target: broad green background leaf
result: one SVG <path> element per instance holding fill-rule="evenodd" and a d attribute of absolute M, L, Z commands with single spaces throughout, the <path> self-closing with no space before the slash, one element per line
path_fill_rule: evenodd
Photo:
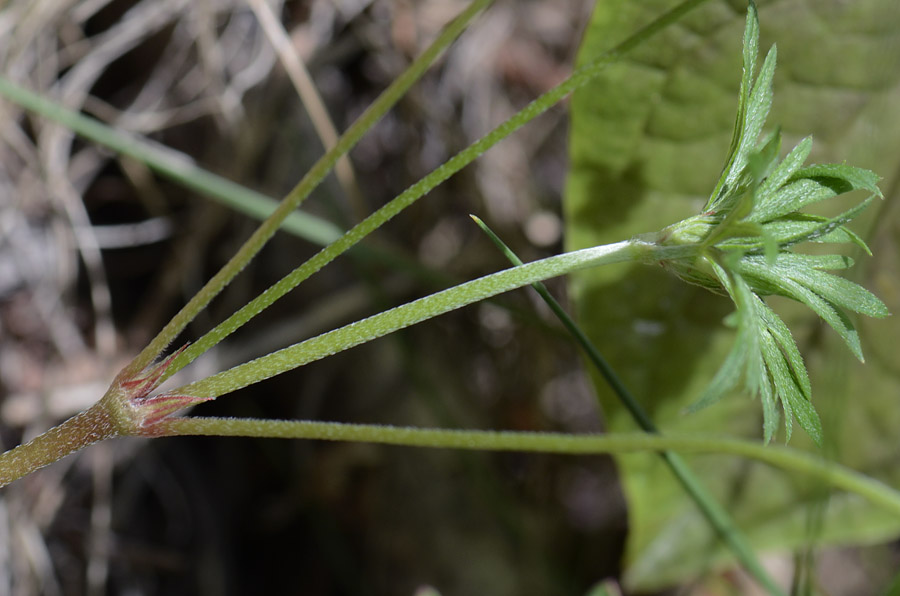
<path fill-rule="evenodd" d="M 716 182 L 726 156 L 735 115 L 740 77 L 744 2 L 712 0 L 608 70 L 596 82 L 578 91 L 572 99 L 571 167 L 566 200 L 568 250 L 614 241 L 657 230 L 700 210 Z M 761 55 L 778 42 L 773 108 L 766 130 L 782 125 L 787 149 L 811 133 L 815 138 L 809 163 L 844 162 L 880 173 L 885 200 L 874 203 L 854 228 L 870 241 L 875 257 L 854 253 L 858 265 L 846 273 L 882 297 L 892 312 L 900 314 L 900 213 L 897 184 L 900 161 L 900 4 L 895 0 L 760 1 Z M 580 320 L 663 430 L 762 437 L 761 403 L 737 393 L 696 414 L 682 412 L 700 396 L 730 348 L 735 333 L 721 322 L 731 309 L 728 300 L 683 283 L 659 268 L 626 266 L 587 272 L 572 278 L 572 292 Z M 834 332 L 803 307 L 775 298 L 769 303 L 786 319 L 808 363 L 812 378 L 813 402 L 822 417 L 828 454 L 838 461 L 900 487 L 900 379 L 900 316 L 879 320 L 857 319 L 868 363 L 858 364 Z M 819 544 L 880 542 L 900 535 L 900 522 L 854 496 L 827 493 L 806 479 L 729 457 L 696 457 L 690 463 L 728 507 L 757 548 L 782 552 L 814 541 Z M 630 510 L 630 533 L 626 559 L 626 584 L 631 588 L 655 588 L 683 580 L 727 560 L 706 523 L 655 455 L 632 455 L 618 460 Z M 579 56 L 582 64 L 678 2 L 674 0 L 599 0 Z M 597 382 L 610 430 L 634 430 L 634 425 L 610 392 Z M 813 209 L 833 216 L 853 203 L 832 199 Z M 822 528 L 811 536 L 809 516 L 825 510 Z M 797 431 L 790 445 L 811 447 L 807 438 Z"/>

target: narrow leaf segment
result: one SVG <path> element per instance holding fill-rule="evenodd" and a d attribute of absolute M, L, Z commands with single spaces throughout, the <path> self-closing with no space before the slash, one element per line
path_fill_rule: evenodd
<path fill-rule="evenodd" d="M 662 264 L 690 283 L 730 296 L 736 305 L 737 339 L 717 375 L 693 408 L 708 406 L 736 387 L 742 379 L 746 391 L 762 398 L 765 441 L 770 441 L 777 429 L 779 400 L 785 417 L 786 438 L 790 439 L 793 419 L 820 445 L 823 439 L 822 425 L 811 403 L 811 387 L 802 357 L 785 323 L 765 304 L 763 297 L 776 294 L 803 303 L 833 328 L 860 361 L 864 360 L 859 337 L 846 310 L 876 318 L 889 315 L 885 304 L 862 286 L 825 271 L 848 268 L 853 260 L 841 255 L 811 255 L 792 252 L 800 243 L 852 243 L 871 254 L 863 241 L 845 226 L 877 197 L 881 197 L 876 173 L 842 164 L 803 165 L 810 153 L 813 139 L 805 138 L 779 162 L 780 132 L 759 139 L 772 102 L 772 82 L 776 59 L 775 47 L 770 50 L 754 82 L 753 75 L 758 49 L 758 25 L 755 5 L 751 1 L 744 38 L 744 68 L 737 117 L 730 152 L 722 174 L 702 213 L 664 229 L 657 240 L 661 245 L 700 244 L 704 247 L 696 258 L 670 260 Z M 831 218 L 801 213 L 803 207 L 852 191 L 865 191 L 868 197 L 844 213 Z"/>

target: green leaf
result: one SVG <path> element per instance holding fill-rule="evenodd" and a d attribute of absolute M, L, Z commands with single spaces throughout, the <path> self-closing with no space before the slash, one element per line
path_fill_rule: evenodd
<path fill-rule="evenodd" d="M 778 275 L 771 267 L 748 258 L 740 262 L 740 273 L 747 278 L 754 287 L 759 287 L 770 293 L 783 295 L 804 304 L 815 312 L 839 334 L 856 357 L 863 363 L 864 359 L 858 335 L 853 325 L 845 313 L 837 306 L 803 284 L 796 281 L 792 278 Z"/>
<path fill-rule="evenodd" d="M 796 393 L 788 393 L 786 396 L 786 401 L 791 404 L 794 415 L 800 425 L 818 446 L 823 446 L 824 442 L 824 432 L 821 421 L 812 403 Z"/>
<path fill-rule="evenodd" d="M 779 419 L 779 414 L 776 396 L 770 383 L 765 383 L 761 385 L 760 397 L 763 407 L 763 422 L 764 440 L 766 444 L 770 443 L 777 431 Z M 792 415 L 788 407 L 784 407 L 785 415 L 788 421 L 792 419 Z M 790 439 L 791 431 L 791 426 L 789 422 L 786 422 L 787 441 Z"/>
<path fill-rule="evenodd" d="M 744 125 L 740 133 L 736 151 L 721 179 L 715 199 L 710 201 L 705 211 L 712 210 L 727 209 L 743 195 L 743 189 L 750 185 L 752 181 L 744 179 L 745 171 L 758 138 L 761 133 L 772 104 L 772 80 L 775 68 L 777 52 L 774 45 L 768 53 L 747 103 Z"/>
<path fill-rule="evenodd" d="M 748 7 L 748 12 L 745 24 L 742 55 L 743 65 L 737 112 L 731 144 L 725 166 L 718 182 L 703 211 L 714 210 L 719 202 L 733 190 L 744 168 L 749 147 L 755 144 L 756 136 L 748 140 L 749 132 L 748 122 L 751 119 L 747 116 L 753 112 L 753 79 L 759 48 L 759 24 L 755 2 L 751 1 Z"/>
<path fill-rule="evenodd" d="M 808 157 L 812 147 L 812 137 L 806 137 L 796 145 L 775 169 L 761 184 L 757 192 L 758 198 L 757 202 L 754 206 L 752 221 L 766 221 L 771 218 L 765 212 L 768 208 L 771 200 L 775 198 L 774 194 L 805 162 Z"/>
<path fill-rule="evenodd" d="M 757 314 L 761 317 L 765 324 L 767 332 L 776 343 L 783 354 L 799 387 L 806 398 L 811 399 L 812 390 L 805 363 L 789 329 L 780 317 L 774 313 L 762 299 L 756 296 L 756 306 Z"/>
<path fill-rule="evenodd" d="M 775 275 L 782 275 L 795 280 L 835 305 L 870 317 L 883 318 L 890 314 L 885 304 L 873 294 L 861 286 L 846 279 L 814 269 L 801 266 L 795 262 L 786 267 L 783 259 L 771 268 Z"/>
<path fill-rule="evenodd" d="M 793 174 L 792 179 L 797 180 L 805 178 L 818 180 L 825 184 L 830 184 L 840 193 L 848 192 L 852 190 L 866 190 L 879 197 L 883 196 L 878 184 L 881 178 L 875 173 L 869 170 L 844 164 L 821 164 L 819 165 L 812 165 L 801 169 Z"/>
<path fill-rule="evenodd" d="M 743 278 L 738 276 L 734 278 L 735 302 L 739 311 L 745 313 L 742 317 L 745 336 L 738 339 L 745 344 L 749 353 L 747 361 L 747 369 L 745 373 L 745 389 L 752 395 L 756 395 L 764 379 L 764 371 L 765 367 L 761 351 L 761 337 L 764 330 L 756 316 L 755 297 L 751 289 Z"/>
<path fill-rule="evenodd" d="M 822 270 L 839 270 L 853 267 L 854 261 L 851 257 L 843 255 L 817 255 L 789 252 L 783 252 L 777 256 L 779 261 L 786 267 L 805 267 Z"/>
<path fill-rule="evenodd" d="M 752 173 L 753 185 L 757 188 L 755 192 L 758 192 L 758 187 L 776 168 L 781 146 L 781 137 L 780 130 L 777 130 L 761 143 L 761 147 L 757 152 L 751 153 L 748 159 L 747 168 Z M 757 200 L 758 199 L 754 199 L 754 204 Z"/>
<path fill-rule="evenodd" d="M 732 297 L 737 305 L 737 310 L 728 318 L 736 323 L 738 332 L 734 343 L 725 360 L 699 399 L 688 408 L 687 412 L 692 413 L 712 405 L 738 385 L 742 378 L 747 383 L 755 382 L 754 373 L 758 374 L 758 367 L 755 358 L 758 353 L 757 330 L 751 315 L 755 310 L 748 311 L 745 305 L 748 295 L 752 295 L 744 280 L 739 277 L 732 277 L 725 268 L 713 262 L 713 270 L 720 283 Z"/>
<path fill-rule="evenodd" d="M 663 227 L 697 213 L 722 175 L 723 156 L 733 135 L 741 65 L 742 3 L 711 2 L 572 97 L 570 169 L 565 200 L 567 248 L 576 248 L 621 240 Z M 891 222 L 897 209 L 889 189 L 900 187 L 896 141 L 900 136 L 900 47 L 895 43 L 900 4 L 893 0 L 760 2 L 763 49 L 777 41 L 779 68 L 774 77 L 775 98 L 769 118 L 770 125 L 780 125 L 787 148 L 814 134 L 813 160 L 851 163 L 884 175 L 885 202 L 876 201 L 859 218 L 858 230 L 877 230 L 878 236 L 864 236 L 877 251 L 874 258 L 860 257 L 853 277 L 882 297 L 891 311 L 900 310 L 900 233 Z M 729 397 L 687 416 L 682 412 L 700 397 L 733 346 L 736 332 L 720 323 L 732 308 L 729 299 L 683 283 L 661 269 L 623 267 L 574 275 L 570 289 L 580 323 L 667 432 L 710 432 L 760 438 L 760 402 L 741 396 Z M 868 363 L 860 366 L 831 331 L 817 334 L 818 317 L 805 307 L 772 301 L 797 338 L 785 329 L 778 345 L 802 348 L 829 449 L 840 462 L 900 486 L 895 437 L 900 433 L 900 410 L 895 405 L 900 372 L 900 355 L 892 348 L 900 334 L 900 317 L 858 321 Z M 841 493 L 830 494 L 819 532 L 810 536 L 806 515 L 820 506 L 822 494 L 801 479 L 728 457 L 690 458 L 690 464 L 721 498 L 731 498 L 731 511 L 757 548 L 781 553 L 811 542 L 854 544 L 892 540 L 900 530 L 899 521 Z M 650 457 L 634 456 L 616 458 L 629 510 L 629 533 L 623 573 L 627 590 L 653 591 L 688 580 L 705 570 L 728 564 L 728 556 L 663 466 Z M 597 4 L 578 60 L 585 61 L 670 6 L 669 0 L 605 0 Z M 634 428 L 600 381 L 596 384 L 610 430 Z M 863 242 L 846 228 L 838 227 L 813 242 Z M 797 223 L 801 237 L 828 219 L 811 217 Z M 791 446 L 814 445 L 801 433 L 795 433 Z M 850 209 L 852 203 L 836 196 L 835 211 Z M 778 168 L 757 189 L 758 197 Z M 802 413 L 791 411 L 798 424 Z"/>
<path fill-rule="evenodd" d="M 867 190 L 877 197 L 882 195 L 877 185 L 879 177 L 870 171 L 845 165 L 833 164 L 820 165 L 799 169 L 811 149 L 811 139 L 807 138 L 788 155 L 773 175 L 765 181 L 760 191 L 761 199 L 754 208 L 750 221 L 767 222 L 799 210 L 807 205 L 854 190 Z"/>
<path fill-rule="evenodd" d="M 751 218 L 753 221 L 766 222 L 800 210 L 807 205 L 837 196 L 843 192 L 839 187 L 835 189 L 834 179 L 816 179 L 802 178 L 789 182 L 778 190 L 762 209 L 755 210 Z"/>
<path fill-rule="evenodd" d="M 800 393 L 800 389 L 794 381 L 786 361 L 780 349 L 770 333 L 764 332 L 761 343 L 763 355 L 770 383 L 765 385 L 774 389 L 773 394 L 782 401 L 785 414 L 786 441 L 790 439 L 792 431 L 793 415 L 791 404 L 786 395 L 791 392 Z M 765 435 L 766 442 L 770 441 L 774 433 L 767 415 L 764 415 Z"/>
<path fill-rule="evenodd" d="M 734 166 L 735 170 L 742 169 L 747 162 L 761 134 L 771 108 L 773 92 L 772 85 L 777 59 L 777 50 L 774 44 L 768 52 L 755 83 L 749 100 L 746 118 L 743 132 Z M 755 20 L 751 16 L 748 21 Z"/>
<path fill-rule="evenodd" d="M 792 437 L 794 415 L 793 402 L 782 395 L 782 397 L 780 401 L 785 418 L 785 442 L 789 441 Z M 765 435 L 765 440 L 768 444 L 771 440 L 776 429 L 772 428 L 771 433 L 764 417 Z M 770 392 L 774 393 L 775 389 L 771 387 Z M 777 425 L 773 422 L 770 426 L 774 427 Z"/>
<path fill-rule="evenodd" d="M 801 427 L 807 432 L 817 445 L 823 445 L 824 435 L 819 419 L 792 372 L 792 369 L 780 347 L 771 333 L 765 332 L 762 339 L 763 353 L 767 368 L 777 395 L 781 401 L 785 412 L 785 418 L 786 440 L 789 440 L 791 435 L 792 417 L 796 414 Z M 767 431 L 767 440 L 772 436 Z"/>
<path fill-rule="evenodd" d="M 870 204 L 874 197 L 870 197 L 840 215 L 831 218 L 801 213 L 794 213 L 763 225 L 764 233 L 776 239 L 779 245 L 786 247 L 803 242 L 840 243 L 851 242 L 870 252 L 864 242 L 844 225 L 858 216 Z"/>
<path fill-rule="evenodd" d="M 868 256 L 874 256 L 865 241 L 850 229 L 844 226 L 841 226 L 820 236 L 813 237 L 811 241 L 817 243 L 850 244 L 855 245 L 864 251 Z"/>

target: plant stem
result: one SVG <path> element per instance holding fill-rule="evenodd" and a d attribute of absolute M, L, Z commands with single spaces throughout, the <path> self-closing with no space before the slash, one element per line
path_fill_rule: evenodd
<path fill-rule="evenodd" d="M 728 513 L 705 487 L 680 455 L 670 450 L 663 450 L 658 453 L 688 495 L 694 502 L 724 543 L 728 546 L 747 571 L 771 594 L 779 595 L 784 593 L 762 565 L 745 536 Z M 614 391 L 640 428 L 648 433 L 659 434 L 659 430 L 646 412 L 599 350 L 551 294 L 543 282 L 535 282 L 531 286 L 541 297 L 584 351 L 589 359 Z M 476 223 L 489 237 L 513 265 L 520 266 L 524 263 L 479 217 L 471 216 Z"/>
<path fill-rule="evenodd" d="M 97 404 L 36 437 L 30 441 L 0 454 L 0 488 L 28 474 L 92 444 L 118 435 L 117 427 L 111 418 L 105 406 L 99 402 Z"/>
<path fill-rule="evenodd" d="M 82 137 L 139 161 L 158 174 L 185 187 L 255 219 L 264 220 L 278 208 L 279 201 L 199 167 L 189 157 L 174 150 L 158 146 L 148 139 L 111 127 L 21 87 L 0 74 L 0 95 L 35 113 L 71 129 Z M 279 229 L 320 246 L 326 246 L 340 238 L 346 232 L 331 222 L 296 209 L 285 218 Z M 357 253 L 359 257 L 375 259 L 395 269 L 407 271 L 427 281 L 442 280 L 443 285 L 449 285 L 445 277 L 397 251 L 381 246 L 370 245 L 365 252 Z"/>
<path fill-rule="evenodd" d="M 535 281 L 588 266 L 625 260 L 651 260 L 684 254 L 684 249 L 663 249 L 637 241 L 577 251 L 476 280 L 320 336 L 188 386 L 209 396 L 219 395 L 459 307 Z M 123 379 L 137 378 L 181 332 L 186 326 L 243 268 L 343 156 L 405 92 L 447 46 L 464 30 L 466 23 L 493 0 L 474 0 L 370 107 L 338 141 L 337 145 L 323 156 L 219 272 L 178 313 L 120 374 Z M 524 110 L 398 197 L 396 213 L 386 209 L 367 219 L 374 229 L 419 197 L 594 76 L 608 64 L 706 0 L 687 0 L 590 64 L 577 70 L 569 79 L 528 106 Z M 24 90 L 0 76 L 0 93 L 35 111 L 68 126 L 87 137 L 143 160 L 160 172 L 191 186 L 206 186 L 206 192 L 229 194 L 238 186 L 215 176 L 192 178 L 197 173 L 161 150 L 152 149 L 130 136 L 116 131 Z M 99 440 L 116 436 L 120 431 L 103 401 L 24 445 L 0 455 L 0 482 L 5 484 Z M 346 242 L 323 256 L 320 267 L 370 233 L 365 227 L 356 226 L 358 235 L 348 234 Z M 167 377 L 203 350 L 183 353 L 165 370 Z M 310 267 L 308 276 L 318 270 Z M 326 230 L 326 237 L 336 232 Z"/>
<path fill-rule="evenodd" d="M 73 131 L 82 137 L 142 163 L 157 173 L 191 190 L 216 199 L 224 205 L 258 219 L 263 219 L 271 215 L 278 205 L 278 201 L 199 167 L 186 156 L 173 150 L 162 147 L 145 138 L 109 126 L 17 85 L 0 74 L 0 95 L 32 112 L 58 123 Z M 339 237 L 343 232 L 332 223 L 307 213 L 297 211 L 292 213 L 283 221 L 283 228 L 311 242 L 324 245 Z"/>
<path fill-rule="evenodd" d="M 196 417 L 166 419 L 154 427 L 154 436 L 206 435 L 213 436 L 234 436 L 364 442 L 381 444 L 452 449 L 553 453 L 575 455 L 616 454 L 668 450 L 684 453 L 734 455 L 756 460 L 786 471 L 801 473 L 833 486 L 859 495 L 890 512 L 900 515 L 900 492 L 880 482 L 835 463 L 795 449 L 742 440 L 693 435 L 689 436 L 621 433 L 601 435 L 575 435 L 562 433 L 452 430 L 325 422 Z"/>
<path fill-rule="evenodd" d="M 264 221 L 228 262 L 169 322 L 160 332 L 128 366 L 129 373 L 136 374 L 152 362 L 177 336 L 186 326 L 252 259 L 275 232 L 284 220 L 319 184 L 331 170 L 340 157 L 346 154 L 360 139 L 406 92 L 422 75 L 444 49 L 463 31 L 470 20 L 493 0 L 474 0 L 462 13 L 449 23 L 435 40 L 373 103 L 344 133 L 333 148 L 325 153 L 281 202 L 277 209 Z"/>
<path fill-rule="evenodd" d="M 211 398 L 221 395 L 377 338 L 398 330 L 461 307 L 531 283 L 584 268 L 626 261 L 654 261 L 691 251 L 691 247 L 661 247 L 632 240 L 566 253 L 495 273 L 436 293 L 309 339 L 193 383 L 171 390 L 170 395 L 185 395 L 200 398 Z"/>
<path fill-rule="evenodd" d="M 536 99 L 483 137 L 464 149 L 358 224 L 340 238 L 287 275 L 191 345 L 175 361 L 164 376 L 169 377 L 226 337 L 330 262 L 351 248 L 402 211 L 469 164 L 482 154 L 554 105 L 570 93 L 596 77 L 606 66 L 679 18 L 706 0 L 688 0 L 636 32 L 623 42 L 574 72 L 569 78 Z"/>

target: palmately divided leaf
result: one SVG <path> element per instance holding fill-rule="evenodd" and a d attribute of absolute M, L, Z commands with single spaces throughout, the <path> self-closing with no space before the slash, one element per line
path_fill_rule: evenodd
<path fill-rule="evenodd" d="M 779 411 L 777 407 L 777 398 L 771 383 L 767 382 L 761 385 L 760 398 L 763 409 L 763 423 L 764 439 L 765 443 L 770 443 L 777 429 L 779 420 Z M 791 415 L 788 409 L 783 406 L 787 419 L 791 420 Z M 790 425 L 787 425 L 787 438 L 789 441 L 790 435 Z"/>
<path fill-rule="evenodd" d="M 813 255 L 800 253 L 786 252 L 781 252 L 778 257 L 778 261 L 787 266 L 794 266 L 794 265 L 821 270 L 838 270 L 847 269 L 853 266 L 854 261 L 851 257 L 843 255 Z"/>
<path fill-rule="evenodd" d="M 730 147 L 722 174 L 703 210 L 704 212 L 713 210 L 722 198 L 733 192 L 739 177 L 743 172 L 747 154 L 747 147 L 755 144 L 755 136 L 748 145 L 746 140 L 748 128 L 748 114 L 752 111 L 751 92 L 759 47 L 759 28 L 758 15 L 755 3 L 751 1 L 748 8 L 743 40 L 742 62 L 743 66 L 736 119 Z"/>
<path fill-rule="evenodd" d="M 872 171 L 844 164 L 818 164 L 802 168 L 793 175 L 792 180 L 806 178 L 820 180 L 832 180 L 833 187 L 843 189 L 838 192 L 843 193 L 853 190 L 866 190 L 879 197 L 883 196 L 877 184 L 880 180 L 879 176 Z"/>
<path fill-rule="evenodd" d="M 688 408 L 688 412 L 694 412 L 713 404 L 738 385 L 741 378 L 746 376 L 748 362 L 751 357 L 751 346 L 757 344 L 753 336 L 753 325 L 748 320 L 750 314 L 739 307 L 735 313 L 737 322 L 737 337 L 735 342 L 721 366 L 699 399 Z M 735 296 L 734 282 L 741 278 L 732 278 L 724 268 L 713 262 L 712 269 L 722 285 L 731 296 Z"/>
<path fill-rule="evenodd" d="M 864 361 L 858 334 L 847 316 L 842 310 L 802 284 L 790 278 L 782 277 L 774 273 L 771 268 L 765 265 L 761 265 L 749 260 L 743 260 L 740 265 L 742 275 L 753 280 L 753 285 L 758 286 L 805 304 L 815 312 L 839 334 L 856 357 L 862 362 Z"/>
<path fill-rule="evenodd" d="M 758 222 L 767 222 L 797 211 L 808 205 L 836 196 L 840 193 L 830 183 L 835 179 L 815 179 L 803 178 L 793 181 L 789 181 L 776 192 L 769 199 L 762 207 L 754 208 L 753 212 L 748 219 Z"/>
<path fill-rule="evenodd" d="M 800 143 L 785 159 L 772 175 L 760 186 L 759 198 L 749 219 L 758 222 L 766 222 L 787 215 L 813 203 L 855 190 L 865 190 L 880 198 L 881 192 L 876 185 L 880 178 L 871 171 L 841 164 L 825 164 L 798 168 L 808 155 L 811 142 L 809 138 Z"/>
<path fill-rule="evenodd" d="M 781 318 L 757 296 L 756 301 L 757 313 L 765 323 L 767 331 L 779 346 L 791 370 L 798 385 L 806 398 L 811 399 L 812 389 L 808 374 L 802 356 L 790 331 Z"/>
<path fill-rule="evenodd" d="M 768 53 L 752 91 L 748 102 L 744 125 L 739 140 L 736 152 L 721 180 L 719 194 L 708 206 L 708 210 L 726 210 L 738 201 L 744 189 L 750 187 L 753 182 L 747 169 L 748 161 L 763 127 L 772 103 L 772 82 L 777 54 L 776 48 L 773 46 Z"/>
<path fill-rule="evenodd" d="M 767 221 L 772 218 L 766 212 L 775 192 L 803 165 L 808 157 L 812 147 L 812 137 L 806 137 L 797 144 L 782 161 L 761 184 L 757 191 L 757 203 L 754 207 L 751 219 L 755 221 Z"/>
<path fill-rule="evenodd" d="M 885 304 L 873 294 L 861 286 L 847 279 L 795 263 L 790 266 L 785 266 L 785 261 L 781 259 L 772 269 L 775 274 L 781 274 L 795 280 L 833 304 L 839 307 L 871 317 L 882 318 L 890 314 Z"/>
<path fill-rule="evenodd" d="M 800 352 L 786 324 L 767 306 L 760 296 L 778 294 L 805 304 L 838 333 L 856 357 L 863 360 L 859 337 L 845 310 L 875 317 L 887 316 L 886 306 L 869 291 L 855 283 L 826 271 L 850 268 L 854 260 L 844 255 L 811 255 L 791 252 L 794 246 L 803 242 L 855 244 L 871 254 L 863 240 L 845 226 L 882 193 L 877 186 L 879 177 L 871 171 L 841 164 L 804 165 L 812 149 L 812 137 L 803 138 L 779 163 L 781 137 L 778 129 L 759 141 L 772 101 L 772 83 L 777 55 L 773 45 L 754 81 L 753 75 L 758 49 L 758 25 L 755 4 L 750 1 L 744 39 L 743 68 L 737 118 L 725 167 L 702 213 L 666 228 L 657 238 L 662 245 L 692 245 L 696 251 L 688 258 L 667 260 L 664 265 L 684 280 L 730 296 L 737 308 L 731 318 L 738 328 L 735 344 L 701 399 L 691 407 L 692 411 L 710 404 L 742 382 L 749 393 L 761 396 L 766 441 L 776 432 L 780 401 L 785 417 L 786 436 L 790 438 L 793 419 L 820 445 L 823 434 L 819 419 L 811 404 L 811 384 Z M 857 189 L 869 192 L 870 196 L 834 218 L 801 213 L 807 206 Z"/>
<path fill-rule="evenodd" d="M 760 143 L 760 147 L 757 151 L 750 154 L 746 167 L 750 174 L 757 192 L 760 184 L 770 176 L 777 167 L 781 144 L 781 137 L 780 130 L 776 130 Z M 757 202 L 759 198 L 754 198 L 753 204 Z"/>
<path fill-rule="evenodd" d="M 775 238 L 784 249 L 804 241 L 820 242 L 853 242 L 871 254 L 863 241 L 855 234 L 843 226 L 852 220 L 867 207 L 875 197 L 871 196 L 854 207 L 835 217 L 831 218 L 801 213 L 792 213 L 762 225 L 765 233 Z"/>
<path fill-rule="evenodd" d="M 762 338 L 764 358 L 776 393 L 781 400 L 785 415 L 786 440 L 790 440 L 792 425 L 792 419 L 795 413 L 802 427 L 817 444 L 822 445 L 823 434 L 820 422 L 809 402 L 808 397 L 804 395 L 795 378 L 792 374 L 791 369 L 775 339 L 767 331 Z"/>

